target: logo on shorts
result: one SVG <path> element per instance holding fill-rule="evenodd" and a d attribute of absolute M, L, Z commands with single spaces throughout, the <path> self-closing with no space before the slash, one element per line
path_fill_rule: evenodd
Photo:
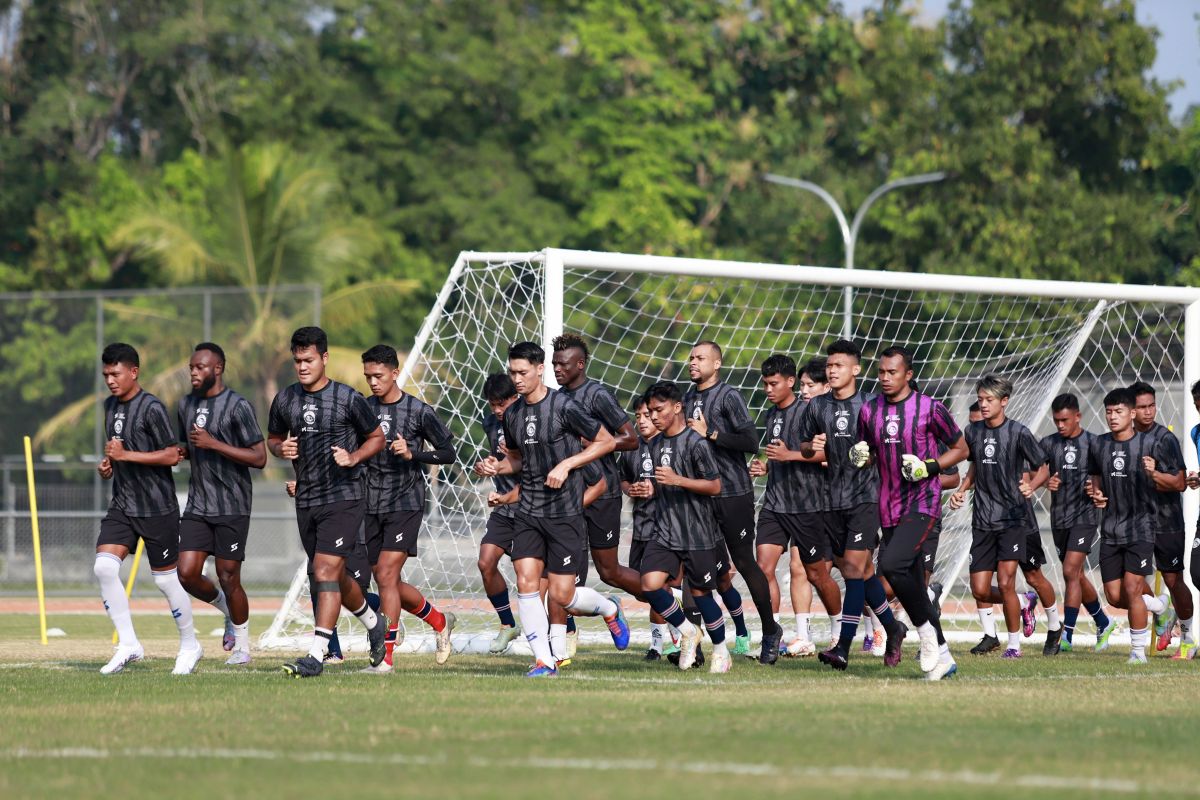
<path fill-rule="evenodd" d="M 859 543 L 862 541 L 863 535 L 862 533 L 856 533 L 853 540 L 855 543 Z"/>
<path fill-rule="evenodd" d="M 811 547 L 809 553 L 810 551 L 810 555 L 815 555 L 816 553 L 817 552 L 815 547 Z"/>
<path fill-rule="evenodd" d="M 164 549 L 162 556 L 164 560 L 168 558 L 169 557 L 169 553 L 170 551 L 166 549 Z"/>
<path fill-rule="evenodd" d="M 1147 566 L 1147 559 L 1141 559 L 1140 565 L 1143 569 Z"/>
<path fill-rule="evenodd" d="M 886 424 L 885 429 L 888 436 L 893 437 L 897 436 L 899 432 L 899 422 L 894 419 L 889 419 Z"/>
<path fill-rule="evenodd" d="M 1085 538 L 1087 537 L 1083 537 L 1079 538 L 1077 544 L 1082 546 L 1085 542 Z"/>
<path fill-rule="evenodd" d="M 340 548 L 343 544 L 344 540 L 341 536 L 335 540 L 335 546 Z"/>
<path fill-rule="evenodd" d="M 1176 557 L 1172 559 L 1171 564 L 1173 566 L 1178 564 L 1180 559 L 1178 558 L 1180 557 Z"/>
<path fill-rule="evenodd" d="M 716 567 L 718 571 L 722 570 L 723 568 L 723 563 L 722 561 L 718 561 Z"/>
<path fill-rule="evenodd" d="M 401 534 L 397 534 L 395 540 L 397 543 L 401 542 L 403 537 L 403 533 L 399 533 Z"/>
<path fill-rule="evenodd" d="M 848 429 L 849 423 L 849 418 L 846 416 L 838 416 L 835 425 L 838 432 L 844 432 Z"/>
<path fill-rule="evenodd" d="M 747 534 L 747 530 L 746 529 L 742 529 L 739 534 L 739 538 L 743 539 L 746 538 Z"/>
<path fill-rule="evenodd" d="M 707 583 L 711 581 L 712 579 L 712 573 L 710 572 L 705 574 L 703 577 L 703 582 Z"/>
<path fill-rule="evenodd" d="M 361 570 L 355 570 L 354 575 L 354 577 L 356 580 L 361 577 Z"/>
<path fill-rule="evenodd" d="M 1012 552 L 1017 552 L 1019 548 L 1019 544 L 1014 544 L 1012 548 Z"/>
<path fill-rule="evenodd" d="M 563 564 L 563 566 L 567 566 L 570 565 L 572 556 L 567 555 L 569 556 L 564 557 Z"/>
<path fill-rule="evenodd" d="M 923 560 L 927 563 L 931 561 L 932 559 L 932 555 L 930 554 L 926 554 Z"/>
<path fill-rule="evenodd" d="M 233 551 L 237 551 L 238 549 L 238 543 L 235 542 L 230 545 L 230 550 Z"/>
<path fill-rule="evenodd" d="M 614 532 L 611 531 L 607 532 L 606 537 L 607 540 L 611 540 L 613 537 L 613 533 Z"/>

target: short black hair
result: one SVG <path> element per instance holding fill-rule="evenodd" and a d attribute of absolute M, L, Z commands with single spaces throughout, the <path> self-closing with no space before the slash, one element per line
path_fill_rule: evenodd
<path fill-rule="evenodd" d="M 211 352 L 217 359 L 219 364 L 224 367 L 226 363 L 226 355 L 222 348 L 216 344 L 211 342 L 201 342 L 194 347 L 194 352 L 198 352 L 204 350 Z"/>
<path fill-rule="evenodd" d="M 839 339 L 827 346 L 826 353 L 827 356 L 832 356 L 838 354 L 843 354 L 851 356 L 856 360 L 861 360 L 862 349 L 852 340 L 843 339 Z"/>
<path fill-rule="evenodd" d="M 295 353 L 296 351 L 310 347 L 316 347 L 318 354 L 328 353 L 328 338 L 326 333 L 322 328 L 315 326 L 306 326 L 297 329 L 292 335 L 290 343 L 291 352 Z"/>
<path fill-rule="evenodd" d="M 127 366 L 140 368 L 140 358 L 136 349 L 127 343 L 115 342 L 107 345 L 102 352 L 101 357 L 102 364 L 110 366 L 119 364 L 123 364 Z"/>
<path fill-rule="evenodd" d="M 913 367 L 913 357 L 911 352 L 903 346 L 897 345 L 893 345 L 882 351 L 879 357 L 880 359 L 900 356 L 902 358 L 906 369 L 911 370 Z"/>
<path fill-rule="evenodd" d="M 654 384 L 647 389 L 645 396 L 647 403 L 651 400 L 660 400 L 668 402 L 681 402 L 683 395 L 676 383 L 668 381 L 661 381 Z"/>
<path fill-rule="evenodd" d="M 714 349 L 718 359 L 723 358 L 723 352 L 721 347 L 714 341 L 705 339 L 698 341 L 693 345 L 693 349 L 700 346 L 708 346 Z"/>
<path fill-rule="evenodd" d="M 764 360 L 761 367 L 761 372 L 763 377 L 778 375 L 786 377 L 795 377 L 797 374 L 797 367 L 795 361 L 789 356 L 785 354 L 776 353 Z"/>
<path fill-rule="evenodd" d="M 1200 397 L 1200 380 L 1197 380 L 1191 387 L 1190 391 L 1192 396 L 1194 400 Z"/>
<path fill-rule="evenodd" d="M 1147 394 L 1152 396 L 1156 396 L 1155 389 L 1149 383 L 1142 381 L 1136 381 L 1127 388 L 1136 396 Z"/>
<path fill-rule="evenodd" d="M 1136 407 L 1136 394 L 1130 387 L 1121 387 L 1110 391 L 1104 396 L 1103 402 L 1106 407 L 1120 405 L 1124 405 L 1132 409 Z"/>
<path fill-rule="evenodd" d="M 507 355 L 509 360 L 525 360 L 535 364 L 544 364 L 545 358 L 545 353 L 542 347 L 534 342 L 525 341 L 516 343 L 510 346 Z"/>
<path fill-rule="evenodd" d="M 825 385 L 828 381 L 826 372 L 827 362 L 826 358 L 817 357 L 808 361 L 801 370 L 802 375 L 807 375 L 811 382 Z"/>
<path fill-rule="evenodd" d="M 1062 411 L 1067 410 L 1078 412 L 1080 409 L 1078 398 L 1072 393 L 1062 393 L 1054 398 L 1051 405 L 1052 413 L 1058 413 Z"/>
<path fill-rule="evenodd" d="M 377 344 L 361 354 L 363 364 L 370 363 L 378 363 L 396 370 L 399 366 L 398 353 L 394 347 L 384 344 Z"/>
<path fill-rule="evenodd" d="M 552 341 L 552 348 L 556 352 L 577 348 L 583 353 L 584 361 L 588 360 L 590 353 L 587 345 L 583 338 L 578 335 L 570 333 L 565 333 L 555 337 Z"/>
<path fill-rule="evenodd" d="M 483 387 L 483 396 L 487 402 L 499 402 L 516 396 L 517 392 L 510 376 L 506 373 L 501 372 L 489 374 L 485 380 Z"/>
<path fill-rule="evenodd" d="M 978 401 L 974 401 L 969 407 L 969 412 L 974 413 L 980 413 L 981 411 Z"/>

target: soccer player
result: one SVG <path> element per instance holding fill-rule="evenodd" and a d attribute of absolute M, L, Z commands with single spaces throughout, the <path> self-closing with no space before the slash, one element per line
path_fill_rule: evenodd
<path fill-rule="evenodd" d="M 749 470 L 752 477 L 767 476 L 767 486 L 759 514 L 757 540 L 758 560 L 771 585 L 773 607 L 777 610 L 780 602 L 775 573 L 780 555 L 792 549 L 796 551 L 808 576 L 806 582 L 816 589 L 832 619 L 842 610 L 840 593 L 829 572 L 832 555 L 826 523 L 828 490 L 821 454 L 814 453 L 806 457 L 801 451 L 802 417 L 811 401 L 799 399 L 794 392 L 798 372 L 795 363 L 788 355 L 776 354 L 764 360 L 761 369 L 764 392 L 770 405 L 764 420 L 765 460 L 751 459 Z M 816 649 L 809 637 L 806 624 L 801 627 L 801 615 L 812 610 L 796 601 L 797 585 L 793 579 L 793 605 L 797 618 L 797 640 L 788 645 L 787 652 L 794 656 L 815 655 Z M 810 374 L 819 371 L 815 365 L 809 365 Z M 807 594 L 811 605 L 811 588 Z"/>
<path fill-rule="evenodd" d="M 217 344 L 206 342 L 196 345 L 189 364 L 192 393 L 181 399 L 178 412 L 180 453 L 191 462 L 187 504 L 179 528 L 179 579 L 191 595 L 216 607 L 225 616 L 224 650 L 233 651 L 225 663 L 232 665 L 249 664 L 248 600 L 239 579 L 249 531 L 252 494 L 250 468 L 263 469 L 267 458 L 265 442 L 250 402 L 224 385 L 225 353 Z M 215 586 L 202 572 L 208 555 L 214 556 L 219 586 Z"/>
<path fill-rule="evenodd" d="M 731 655 L 726 643 L 724 617 L 711 592 L 729 571 L 728 557 L 715 513 L 714 500 L 721 493 L 721 477 L 712 451 L 697 432 L 685 424 L 683 398 L 676 383 L 660 381 L 648 389 L 645 398 L 653 424 L 662 433 L 650 443 L 655 475 L 653 481 L 639 481 L 636 487 L 645 498 L 656 496 L 653 539 L 646 545 L 642 560 L 642 590 L 652 608 L 681 632 L 679 668 L 686 671 L 694 663 L 700 636 L 698 628 L 686 618 L 680 604 L 666 587 L 682 566 L 689 590 L 699 608 L 713 646 L 710 673 L 726 673 L 731 668 Z"/>
<path fill-rule="evenodd" d="M 496 475 L 492 479 L 495 490 L 488 495 L 488 505 L 493 509 L 487 520 L 485 533 L 480 544 L 478 565 L 485 592 L 498 617 L 499 629 L 495 638 L 489 646 L 489 653 L 504 653 L 519 633 L 511 608 L 507 583 L 498 568 L 501 557 L 507 555 L 511 558 L 514 534 L 515 503 L 502 502 L 503 498 L 517 490 L 518 483 L 512 476 Z M 492 373 L 484 380 L 483 395 L 490 412 L 483 420 L 482 426 L 488 441 L 489 456 L 497 460 L 503 457 L 506 449 L 502 423 L 504 412 L 517 400 L 518 395 L 512 381 L 506 373 Z M 474 474 L 484 477 L 482 461 L 474 466 Z"/>
<path fill-rule="evenodd" d="M 755 551 L 755 499 L 747 462 L 748 456 L 758 452 L 758 436 L 745 401 L 735 389 L 720 379 L 719 372 L 722 365 L 722 351 L 716 342 L 699 341 L 690 351 L 688 369 L 693 385 L 684 396 L 683 405 L 687 418 L 687 425 L 709 443 L 721 480 L 721 493 L 715 502 L 717 519 L 734 567 L 742 575 L 761 620 L 763 632 L 759 661 L 764 664 L 774 664 L 778 658 L 783 629 L 773 618 L 770 588 L 766 577 L 757 562 Z M 749 636 L 741 617 L 727 602 L 739 638 L 734 654 L 749 654 Z"/>
<path fill-rule="evenodd" d="M 1190 562 L 1190 573 L 1193 585 L 1200 585 L 1200 534 L 1193 538 Z M 1194 657 L 1196 652 L 1195 633 L 1194 627 L 1191 638 L 1182 636 L 1178 650 L 1172 658 L 1176 660 L 1188 660 Z M 1196 424 L 1190 431 L 1190 437 L 1194 448 L 1200 459 L 1200 424 Z M 1190 490 L 1200 488 L 1200 473 L 1193 471 L 1187 471 L 1187 485 Z M 1200 380 L 1189 387 L 1194 406 L 1200 413 Z M 1200 523 L 1196 527 L 1200 531 Z"/>
<path fill-rule="evenodd" d="M 876 613 L 887 635 L 884 658 L 887 666 L 898 666 L 907 628 L 894 617 L 887 600 L 886 589 L 874 572 L 871 557 L 879 542 L 880 518 L 879 479 L 873 470 L 862 470 L 851 460 L 851 452 L 863 438 L 860 423 L 860 412 L 872 397 L 861 394 L 856 380 L 861 371 L 861 349 L 850 340 L 837 340 L 826 348 L 826 372 L 830 391 L 812 399 L 805 411 L 800 432 L 801 451 L 807 458 L 822 452 L 827 463 L 830 511 L 826 515 L 832 551 L 845 583 L 840 629 L 829 649 L 818 655 L 820 661 L 838 670 L 846 670 L 850 650 L 865 604 Z"/>
<path fill-rule="evenodd" d="M 962 461 L 969 451 L 961 432 L 942 403 L 912 388 L 913 360 L 908 350 L 897 345 L 885 349 L 879 359 L 878 376 L 881 395 L 864 402 L 857 421 L 857 435 L 861 440 L 851 448 L 848 457 L 853 465 L 863 468 L 874 462 L 879 472 L 879 509 L 885 547 L 878 564 L 917 630 L 921 641 L 919 664 L 929 680 L 939 680 L 955 673 L 957 668 L 944 639 L 937 615 L 926 591 L 920 550 L 941 511 L 940 473 Z"/>
<path fill-rule="evenodd" d="M 1100 564 L 1105 593 L 1110 604 L 1128 611 L 1131 639 L 1130 664 L 1147 663 L 1145 649 L 1149 642 L 1147 601 L 1163 600 L 1143 594 L 1147 578 L 1154 570 L 1155 529 L 1158 504 L 1155 481 L 1145 459 L 1154 459 L 1155 443 L 1149 435 L 1137 431 L 1134 426 L 1136 396 L 1130 388 L 1111 390 L 1104 398 L 1105 416 L 1110 432 L 1093 439 L 1088 454 L 1089 493 L 1096 507 L 1101 510 L 1101 541 Z"/>
<path fill-rule="evenodd" d="M 1051 496 L 1050 510 L 1052 533 L 1057 553 L 1062 564 L 1064 584 L 1064 619 L 1060 649 L 1070 652 L 1081 604 L 1094 619 L 1097 631 L 1097 650 L 1104 650 L 1117 624 L 1104 611 L 1098 594 L 1086 574 L 1086 559 L 1098 538 L 1098 513 L 1087 493 L 1087 458 L 1095 434 L 1082 429 L 1078 398 L 1073 394 L 1065 393 L 1054 398 L 1050 411 L 1057 431 L 1040 440 L 1047 458 L 1032 482 L 1034 489 L 1045 485 Z"/>
<path fill-rule="evenodd" d="M 289 342 L 298 381 L 279 392 L 272 402 L 268 423 L 268 449 L 278 458 L 292 461 L 296 471 L 296 511 L 301 542 L 313 565 L 313 586 L 316 597 L 314 639 L 308 654 L 283 666 L 284 673 L 296 677 L 320 676 L 342 603 L 368 628 L 371 667 L 377 667 L 384 659 L 389 619 L 371 609 L 359 584 L 345 571 L 346 559 L 355 549 L 364 513 L 365 488 L 359 466 L 383 450 L 386 439 L 366 399 L 352 388 L 327 377 L 328 339 L 321 327 L 299 327 Z"/>
<path fill-rule="evenodd" d="M 514 528 L 513 562 L 517 575 L 519 608 L 522 624 L 536 660 L 527 677 L 553 677 L 557 673 L 548 635 L 549 620 L 539 592 L 543 569 L 549 574 L 548 598 L 576 616 L 603 616 L 618 650 L 628 647 L 629 631 L 619 604 L 585 586 L 575 586 L 579 558 L 583 557 L 586 538 L 582 502 L 584 487 L 579 468 L 613 451 L 615 440 L 602 424 L 565 395 L 548 388 L 543 381 L 545 354 L 539 344 L 519 341 L 508 350 L 509 374 L 520 398 L 505 411 L 502 422 L 505 441 L 505 458 L 484 460 L 481 470 L 488 475 L 519 475 L 519 497 Z"/>
<path fill-rule="evenodd" d="M 381 672 L 392 671 L 401 609 L 418 617 L 433 629 L 436 641 L 435 662 L 442 666 L 452 653 L 451 637 L 456 621 L 454 613 L 442 613 L 413 586 L 402 579 L 402 571 L 407 559 L 418 555 L 418 539 L 425 508 L 426 465 L 451 464 L 455 458 L 452 434 L 430 405 L 404 392 L 399 384 L 399 361 L 396 349 L 380 343 L 362 354 L 363 372 L 371 394 L 366 400 L 385 437 L 385 448 L 366 462 L 367 505 L 365 527 L 368 555 L 381 598 L 381 608 L 391 623 L 387 633 L 384 660 L 374 669 Z"/>
<path fill-rule="evenodd" d="M 190 598 L 178 579 L 179 513 L 171 469 L 181 458 L 166 408 L 159 399 L 142 389 L 139 382 L 140 356 L 128 343 L 111 343 L 101 353 L 103 377 L 111 395 L 104 403 L 106 439 L 104 454 L 96 470 L 103 479 L 114 481 L 109 509 L 101 523 L 94 564 L 104 606 L 118 633 L 118 645 L 112 658 L 99 670 L 104 676 L 121 672 L 128 664 L 142 660 L 145 654 L 133 628 L 130 607 L 119 576 L 121 563 L 142 538 L 155 584 L 166 598 L 179 631 L 181 645 L 172 674 L 191 674 L 202 655 L 202 648 L 196 639 Z"/>
<path fill-rule="evenodd" d="M 1183 575 L 1186 538 L 1181 493 L 1187 489 L 1185 464 L 1179 441 L 1169 429 L 1155 421 L 1157 410 L 1155 389 L 1145 382 L 1136 382 L 1130 388 L 1135 395 L 1134 426 L 1137 431 L 1148 436 L 1154 444 L 1144 466 L 1156 486 L 1157 513 L 1155 519 L 1155 562 L 1175 608 L 1160 610 L 1153 604 L 1157 651 L 1165 650 L 1170 644 L 1174 624 L 1177 618 L 1181 629 L 1181 640 L 1192 641 L 1195 622 L 1192 595 Z"/>
<path fill-rule="evenodd" d="M 586 342 L 575 334 L 563 334 L 553 339 L 552 367 L 561 392 L 581 406 L 585 412 L 599 420 L 614 439 L 616 451 L 635 451 L 639 441 L 627 415 L 608 388 L 586 375 L 590 355 Z M 592 559 L 598 575 L 603 582 L 637 597 L 640 593 L 641 581 L 638 571 L 619 563 L 621 496 L 616 454 L 610 453 L 598 460 L 606 482 L 606 491 L 584 513 Z"/>

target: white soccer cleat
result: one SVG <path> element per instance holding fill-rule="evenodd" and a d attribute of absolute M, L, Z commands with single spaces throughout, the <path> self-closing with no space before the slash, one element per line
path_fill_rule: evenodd
<path fill-rule="evenodd" d="M 394 668 L 392 664 L 387 663 L 387 661 L 383 661 L 378 666 L 368 666 L 358 671 L 367 674 L 388 674 L 392 672 Z"/>
<path fill-rule="evenodd" d="M 701 633 L 700 628 L 693 626 L 693 630 L 691 634 L 684 633 L 681 637 L 680 642 L 680 649 L 678 665 L 680 669 L 685 671 L 691 668 L 695 663 L 697 648 L 699 644 Z"/>
<path fill-rule="evenodd" d="M 1144 664 L 1148 663 L 1148 658 L 1144 652 L 1131 651 L 1130 655 L 1126 663 L 1129 664 Z"/>
<path fill-rule="evenodd" d="M 715 674 L 723 674 L 730 671 L 732 663 L 732 658 L 726 643 L 723 642 L 713 646 L 709 672 Z"/>
<path fill-rule="evenodd" d="M 872 638 L 872 644 L 871 655 L 874 657 L 883 657 L 886 653 L 886 636 L 883 630 L 877 628 L 873 631 Z"/>
<path fill-rule="evenodd" d="M 786 650 L 787 655 L 793 657 L 806 657 L 815 655 L 817 651 L 814 643 L 808 639 L 798 638 L 787 645 Z"/>
<path fill-rule="evenodd" d="M 251 661 L 251 657 L 249 651 L 243 650 L 234 650 L 225 662 L 226 665 L 237 666 L 248 665 Z"/>
<path fill-rule="evenodd" d="M 177 657 L 174 668 L 171 673 L 174 675 L 187 675 L 192 673 L 203 654 L 202 648 L 197 642 L 193 648 L 181 649 Z"/>
<path fill-rule="evenodd" d="M 102 675 L 112 675 L 120 672 L 129 664 L 141 661 L 145 658 L 144 648 L 139 644 L 132 646 L 118 646 L 111 660 L 99 670 Z"/>
<path fill-rule="evenodd" d="M 578 646 L 578 630 L 568 631 L 566 635 L 567 649 L 567 653 L 568 659 L 576 657 Z"/>
<path fill-rule="evenodd" d="M 939 681 L 945 678 L 950 677 L 957 673 L 957 665 L 953 658 L 946 658 L 938 661 L 937 665 L 930 671 L 925 674 L 926 680 L 933 681 Z"/>
<path fill-rule="evenodd" d="M 918 632 L 920 637 L 919 654 L 919 665 L 923 672 L 927 673 L 931 672 L 938 666 L 940 658 L 940 649 L 935 632 L 931 630 L 925 633 Z"/>
<path fill-rule="evenodd" d="M 445 664 L 448 660 L 452 652 L 452 642 L 451 637 L 457 621 L 455 615 L 449 611 L 444 614 L 445 624 L 442 630 L 436 633 L 436 641 L 435 662 L 439 665 Z"/>

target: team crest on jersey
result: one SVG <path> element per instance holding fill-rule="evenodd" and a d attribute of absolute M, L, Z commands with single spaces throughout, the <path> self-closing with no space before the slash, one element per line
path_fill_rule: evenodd
<path fill-rule="evenodd" d="M 389 415 L 380 415 L 379 419 L 382 431 L 386 439 L 390 436 L 391 428 L 391 420 Z"/>
<path fill-rule="evenodd" d="M 990 459 L 994 457 L 996 450 L 995 444 L 989 443 L 984 447 L 984 454 L 986 458 Z"/>
<path fill-rule="evenodd" d="M 316 423 L 317 418 L 318 406 L 311 404 L 304 404 L 302 408 L 302 419 L 306 425 L 311 426 Z"/>
<path fill-rule="evenodd" d="M 893 437 L 897 436 L 899 432 L 899 422 L 895 419 L 889 419 L 886 424 L 885 429 L 888 436 Z"/>
<path fill-rule="evenodd" d="M 693 409 L 691 416 L 693 420 L 699 420 L 702 416 L 702 403 L 697 403 Z"/>
<path fill-rule="evenodd" d="M 113 427 L 114 433 L 119 436 L 122 432 L 124 427 L 124 413 L 119 413 L 114 417 Z"/>
<path fill-rule="evenodd" d="M 661 454 L 660 461 L 660 465 L 666 467 L 671 467 L 671 451 L 665 451 Z"/>
<path fill-rule="evenodd" d="M 207 423 L 209 410 L 206 407 L 202 407 L 197 410 L 194 422 L 195 426 L 199 428 L 205 428 Z"/>
<path fill-rule="evenodd" d="M 649 473 L 653 471 L 653 461 L 651 456 L 648 453 L 642 461 L 642 473 Z"/>
<path fill-rule="evenodd" d="M 1118 456 L 1111 461 L 1116 474 L 1123 474 L 1126 464 L 1125 458 Z"/>
<path fill-rule="evenodd" d="M 772 430 L 772 438 L 778 438 L 780 435 L 782 427 L 782 423 L 780 420 L 776 420 Z"/>
<path fill-rule="evenodd" d="M 536 422 L 531 421 L 526 424 L 526 434 L 529 438 L 535 436 L 536 432 Z"/>
<path fill-rule="evenodd" d="M 1074 448 L 1068 448 L 1064 454 L 1064 461 L 1067 466 L 1073 466 L 1077 459 L 1077 454 Z"/>
<path fill-rule="evenodd" d="M 849 417 L 844 415 L 839 415 L 836 420 L 835 425 L 837 431 L 843 433 L 849 428 Z M 895 435 L 895 433 L 891 433 L 892 428 L 892 424 L 889 424 L 889 429 L 890 435 Z"/>

